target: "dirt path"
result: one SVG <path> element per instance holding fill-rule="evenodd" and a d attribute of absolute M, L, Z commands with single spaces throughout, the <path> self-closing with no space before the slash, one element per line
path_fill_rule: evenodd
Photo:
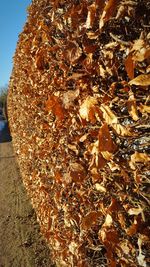
<path fill-rule="evenodd" d="M 18 167 L 16 163 L 11 143 L 2 143 L 0 146 L 0 267 L 52 267 L 50 260 L 50 253 L 48 248 L 44 240 L 40 234 L 39 230 L 39 226 L 36 221 L 36 217 L 26 193 L 20 177 Z"/>

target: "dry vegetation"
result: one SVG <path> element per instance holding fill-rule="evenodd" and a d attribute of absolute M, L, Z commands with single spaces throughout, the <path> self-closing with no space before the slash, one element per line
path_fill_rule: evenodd
<path fill-rule="evenodd" d="M 149 203 L 149 160 L 149 125 L 150 45 L 149 20 L 150 1 L 84 0 L 80 1 L 76 0 L 34 0 L 29 9 L 29 17 L 19 40 L 14 60 L 14 67 L 10 83 L 9 98 L 9 114 L 14 146 L 25 185 L 30 195 L 41 226 L 41 230 L 52 250 L 54 260 L 58 266 L 89 267 L 107 266 L 114 267 L 134 267 L 141 266 L 146 267 L 149 261 Z"/>

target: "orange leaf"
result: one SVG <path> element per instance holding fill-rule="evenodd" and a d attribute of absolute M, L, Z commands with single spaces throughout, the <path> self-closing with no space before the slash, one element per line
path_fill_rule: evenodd
<path fill-rule="evenodd" d="M 116 145 L 113 141 L 110 134 L 108 126 L 105 122 L 101 128 L 100 127 L 99 136 L 99 150 L 100 152 L 104 151 L 113 152 L 115 151 L 117 146 Z"/>
<path fill-rule="evenodd" d="M 92 225 L 96 223 L 97 221 L 97 220 L 101 214 L 102 213 L 95 211 L 91 211 L 93 212 L 90 212 L 84 217 L 82 222 L 82 226 L 84 229 L 88 229 L 92 227 Z"/>
<path fill-rule="evenodd" d="M 49 97 L 45 104 L 45 110 L 49 112 L 52 111 L 54 115 L 55 115 L 59 122 L 60 121 L 64 119 L 64 109 L 61 104 L 57 96 L 51 95 L 53 96 L 49 96 Z"/>
<path fill-rule="evenodd" d="M 134 236 L 132 235 L 136 234 L 138 226 L 138 225 L 134 223 L 127 229 L 127 234 L 130 236 Z"/>
<path fill-rule="evenodd" d="M 134 78 L 134 70 L 135 64 L 132 58 L 131 54 L 129 54 L 125 61 L 125 68 L 129 78 L 132 79 Z"/>
<path fill-rule="evenodd" d="M 98 158 L 98 168 L 100 169 L 104 168 L 105 164 L 106 166 L 107 161 L 108 160 L 104 159 L 101 153 L 99 153 Z"/>
<path fill-rule="evenodd" d="M 102 15 L 100 19 L 99 26 L 100 30 L 104 25 L 106 21 L 107 22 L 114 14 L 116 10 L 118 2 L 120 1 L 118 0 L 108 0 L 106 3 L 106 4 L 103 11 Z"/>

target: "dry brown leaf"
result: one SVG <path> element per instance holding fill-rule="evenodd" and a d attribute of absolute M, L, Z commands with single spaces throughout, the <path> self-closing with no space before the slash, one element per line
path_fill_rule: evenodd
<path fill-rule="evenodd" d="M 98 219 L 101 215 L 101 212 L 96 211 L 92 211 L 88 213 L 82 220 L 82 228 L 86 230 L 87 229 L 91 228 L 92 226 L 92 225 L 96 224 L 96 223 Z"/>
<path fill-rule="evenodd" d="M 106 192 L 106 188 L 105 187 L 98 183 L 95 184 L 95 189 L 98 191 L 102 192 Z"/>
<path fill-rule="evenodd" d="M 129 82 L 129 85 L 134 85 L 149 86 L 150 84 L 150 74 L 142 74 L 138 76 Z"/>
<path fill-rule="evenodd" d="M 74 72 L 72 75 L 67 77 L 67 81 L 74 79 L 75 80 L 80 78 L 84 76 L 84 75 L 85 74 L 81 73 Z"/>
<path fill-rule="evenodd" d="M 98 163 L 99 159 L 98 161 L 99 156 L 99 152 L 98 145 L 99 147 L 99 142 L 97 139 L 97 141 L 90 145 L 89 150 L 93 157 L 92 161 L 90 165 L 94 165 L 92 164 L 95 163 L 97 167 L 98 165 Z"/>
<path fill-rule="evenodd" d="M 122 125 L 118 123 L 119 124 L 114 124 L 113 127 L 115 131 L 116 131 L 118 135 L 125 136 L 132 136 L 132 134 L 129 129 L 128 129 L 124 126 L 122 126 Z"/>
<path fill-rule="evenodd" d="M 109 161 L 113 159 L 113 157 L 112 153 L 111 153 L 107 151 L 105 151 L 101 152 L 101 153 L 104 159 L 105 159 Z"/>
<path fill-rule="evenodd" d="M 142 250 L 142 245 L 143 241 L 140 235 L 138 239 L 139 254 L 137 257 L 138 262 L 140 266 L 147 267 L 147 262 L 146 264 L 145 256 Z"/>
<path fill-rule="evenodd" d="M 118 123 L 118 119 L 117 117 L 111 110 L 107 105 L 102 104 L 100 108 L 103 113 L 103 117 L 108 125 L 112 126 L 112 127 L 117 133 L 118 134 L 122 136 L 130 136 L 132 135 L 130 131 L 126 127 L 121 125 L 121 124 Z"/>
<path fill-rule="evenodd" d="M 132 79 L 134 78 L 134 71 L 135 63 L 134 62 L 131 54 L 129 54 L 125 61 L 125 68 L 129 78 Z"/>
<path fill-rule="evenodd" d="M 150 106 L 145 105 L 141 104 L 140 105 L 138 108 L 141 113 L 150 113 Z"/>
<path fill-rule="evenodd" d="M 109 107 L 109 106 L 102 104 L 100 108 L 103 113 L 103 118 L 107 121 L 105 122 L 109 125 L 117 124 L 118 123 L 118 119 L 116 115 L 113 113 Z"/>
<path fill-rule="evenodd" d="M 131 50 L 133 60 L 136 61 L 141 62 L 148 58 L 150 55 L 150 48 L 147 46 L 146 45 L 145 41 L 142 39 L 137 39 L 139 40 L 135 40 L 133 44 L 133 46 Z"/>
<path fill-rule="evenodd" d="M 92 27 L 93 25 L 96 13 L 96 4 L 94 3 L 88 7 L 88 13 L 86 23 L 86 28 L 88 29 Z"/>
<path fill-rule="evenodd" d="M 117 146 L 116 146 L 111 137 L 108 126 L 105 122 L 101 128 L 100 127 L 99 136 L 99 150 L 100 152 L 104 151 L 113 152 L 115 151 Z"/>
<path fill-rule="evenodd" d="M 98 33 L 90 31 L 85 33 L 87 34 L 87 35 L 89 39 L 97 39 L 98 37 Z"/>
<path fill-rule="evenodd" d="M 126 231 L 129 236 L 132 236 L 137 233 L 137 226 L 138 228 L 137 222 L 135 219 L 133 224 L 131 224 L 131 225 Z"/>
<path fill-rule="evenodd" d="M 95 105 L 97 105 L 97 102 L 96 98 L 89 96 L 88 96 L 81 105 L 79 111 L 79 113 L 82 119 L 86 119 L 88 122 L 90 118 L 89 119 L 90 110 L 94 108 Z"/>
<path fill-rule="evenodd" d="M 120 242 L 119 245 L 123 252 L 123 253 L 128 254 L 129 254 L 130 250 L 130 245 L 128 240 L 124 240 Z"/>
<path fill-rule="evenodd" d="M 105 5 L 102 15 L 100 19 L 99 25 L 99 29 L 102 29 L 103 25 L 104 27 L 105 22 L 107 22 L 114 14 L 116 10 L 118 2 L 120 1 L 118 0 L 108 0 Z"/>
<path fill-rule="evenodd" d="M 137 111 L 136 102 L 134 101 L 130 101 L 130 99 L 127 103 L 128 111 L 134 121 L 137 121 L 139 119 Z"/>
<path fill-rule="evenodd" d="M 130 91 L 129 94 L 129 98 L 127 102 L 127 105 L 128 111 L 133 120 L 136 121 L 139 119 L 138 114 L 136 102 L 134 95 L 132 91 Z"/>
<path fill-rule="evenodd" d="M 61 99 L 63 103 L 65 108 L 67 109 L 74 104 L 73 102 L 79 95 L 79 89 L 75 90 L 70 90 L 64 93 Z"/>
<path fill-rule="evenodd" d="M 138 215 L 143 212 L 143 208 L 139 207 L 137 208 L 131 208 L 128 210 L 128 214 L 131 215 Z"/>
<path fill-rule="evenodd" d="M 103 225 L 103 226 L 107 227 L 110 227 L 112 225 L 113 221 L 111 215 L 107 214 L 105 221 Z"/>
<path fill-rule="evenodd" d="M 142 163 L 148 163 L 150 161 L 150 157 L 145 153 L 140 153 L 136 151 L 135 153 L 131 155 L 131 159 L 129 163 L 130 167 L 133 169 L 137 168 L 136 167 L 136 164 L 137 162 Z"/>

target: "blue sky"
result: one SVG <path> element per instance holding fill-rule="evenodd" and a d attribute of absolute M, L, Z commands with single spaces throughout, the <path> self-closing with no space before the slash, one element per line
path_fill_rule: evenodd
<path fill-rule="evenodd" d="M 31 0 L 2 0 L 0 6 L 0 38 L 0 88 L 5 85 L 9 83 L 9 79 L 11 74 L 13 62 L 12 58 L 14 54 L 18 38 L 19 32 L 20 34 L 22 30 L 26 20 L 27 15 L 27 11 L 26 10 L 28 6 L 31 2 Z"/>

